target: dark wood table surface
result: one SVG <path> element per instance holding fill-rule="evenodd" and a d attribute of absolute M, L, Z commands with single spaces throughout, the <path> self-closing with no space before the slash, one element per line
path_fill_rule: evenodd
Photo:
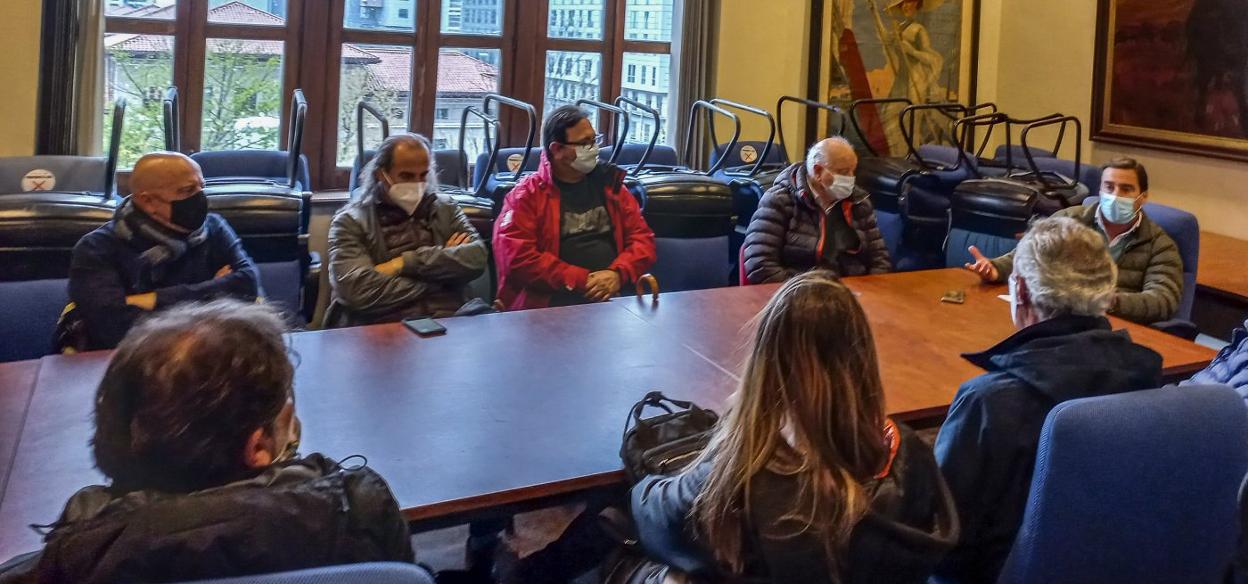
<path fill-rule="evenodd" d="M 1197 282 L 1200 287 L 1233 297 L 1242 302 L 1248 302 L 1248 241 L 1209 232 L 1201 232 L 1199 267 L 1197 271 Z"/>
<path fill-rule="evenodd" d="M 7 483 L 12 460 L 17 446 L 33 390 L 40 363 L 37 359 L 17 362 L 0 363 L 0 501 L 2 501 L 4 487 Z M 5 559 L 0 559 L 1 564 Z"/>
<path fill-rule="evenodd" d="M 875 337 L 890 415 L 907 421 L 943 415 L 960 383 L 983 372 L 961 357 L 962 353 L 986 350 L 1015 332 L 1008 303 L 997 296 L 1009 293 L 1005 285 L 985 285 L 974 275 L 962 269 L 946 269 L 845 279 L 867 312 Z M 752 334 L 746 323 L 761 310 L 779 285 L 765 285 L 663 295 L 657 303 L 646 299 L 622 298 L 614 301 L 651 322 L 672 337 L 734 375 L 739 369 Z M 1111 317 L 1114 327 L 1128 329 L 1134 340 L 1161 353 L 1167 378 L 1185 377 L 1205 367 L 1216 353 L 1212 350 L 1147 327 Z M 940 303 L 940 298 L 950 290 L 966 291 L 966 304 Z"/>
<path fill-rule="evenodd" d="M 294 334 L 293 346 L 300 356 L 296 379 L 297 411 L 303 423 L 302 452 L 318 451 L 339 459 L 359 453 L 387 480 L 411 521 L 617 484 L 622 480 L 618 451 L 627 410 L 652 388 L 718 408 L 733 387 L 733 379 L 627 311 L 608 304 L 443 320 L 447 335 L 422 340 L 399 324 Z M 66 499 L 81 487 L 104 480 L 93 467 L 88 445 L 94 390 L 104 371 L 109 353 L 44 358 L 5 495 L 0 504 L 0 560 L 37 548 L 41 539 L 26 526 L 54 522 Z"/>
<path fill-rule="evenodd" d="M 774 292 L 775 285 L 665 294 L 658 303 L 628 298 L 604 304 L 443 320 L 449 334 L 422 340 L 399 324 L 295 334 L 297 410 L 304 424 L 302 452 L 318 451 L 339 459 L 359 453 L 388 480 L 409 520 L 423 521 L 617 485 L 621 478 L 618 450 L 626 412 L 645 392 L 654 389 L 719 410 L 736 383 L 735 373 L 749 335 L 745 325 Z M 1007 303 L 996 298 L 1005 288 L 979 285 L 972 274 L 951 270 L 846 280 L 867 310 L 875 332 L 891 413 L 904 420 L 942 414 L 960 383 L 980 372 L 957 354 L 986 348 L 1013 332 Z M 0 393 L 6 430 L 14 417 L 21 430 L 0 434 L 0 453 L 8 478 L 0 503 L 0 561 L 38 547 L 41 540 L 27 525 L 54 522 L 66 499 L 81 487 L 104 479 L 93 467 L 88 443 L 94 392 L 110 354 L 102 352 L 0 366 Z M 1214 352 L 1152 330 L 1116 321 L 1130 329 L 1136 340 L 1163 353 L 1170 374 L 1196 371 L 1210 360 Z M 940 304 L 938 299 L 948 289 L 967 290 L 966 305 Z M 23 414 L 7 406 L 29 401 Z"/>

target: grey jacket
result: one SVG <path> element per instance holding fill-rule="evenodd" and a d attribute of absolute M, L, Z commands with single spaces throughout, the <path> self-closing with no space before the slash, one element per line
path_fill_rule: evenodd
<path fill-rule="evenodd" d="M 329 232 L 329 273 L 333 299 L 324 319 L 326 328 L 394 321 L 454 313 L 466 300 L 466 285 L 483 273 L 487 266 L 488 254 L 485 243 L 460 209 L 448 196 L 429 195 L 416 211 L 417 216 L 425 213 L 435 241 L 445 242 L 458 232 L 470 234 L 470 243 L 451 248 L 430 246 L 402 252 L 404 268 L 401 274 L 391 277 L 376 271 L 375 267 L 399 256 L 388 249 L 377 219 L 377 202 L 374 194 L 366 194 L 342 208 L 333 218 Z"/>
<path fill-rule="evenodd" d="M 1176 244 L 1160 226 L 1144 215 L 1139 226 L 1117 261 L 1118 269 L 1117 294 L 1111 314 L 1140 324 L 1151 324 L 1174 318 L 1183 292 L 1183 263 Z M 1057 212 L 1054 216 L 1070 217 L 1100 232 L 1097 222 L 1097 205 L 1071 207 Z M 1005 281 L 1013 270 L 1013 252 L 991 261 L 998 270 L 1000 281 Z"/>

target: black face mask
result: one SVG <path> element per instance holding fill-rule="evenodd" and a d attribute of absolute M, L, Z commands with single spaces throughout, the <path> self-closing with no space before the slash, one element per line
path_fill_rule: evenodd
<path fill-rule="evenodd" d="M 205 194 L 202 190 L 185 199 L 172 202 L 170 221 L 174 224 L 189 231 L 194 231 L 198 229 L 204 224 L 208 211 L 208 202 Z"/>

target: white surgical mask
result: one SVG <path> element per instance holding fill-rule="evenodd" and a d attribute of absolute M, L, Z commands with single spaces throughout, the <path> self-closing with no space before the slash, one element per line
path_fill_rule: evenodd
<path fill-rule="evenodd" d="M 390 183 L 387 195 L 390 201 L 397 206 L 402 209 L 409 215 L 413 214 L 425 196 L 426 186 L 426 182 L 408 182 L 392 183 L 387 175 L 387 182 Z"/>
<path fill-rule="evenodd" d="M 852 197 L 855 185 L 855 179 L 853 176 L 841 175 L 835 175 L 831 185 L 825 185 L 826 191 L 837 201 L 841 201 Z"/>
<path fill-rule="evenodd" d="M 1104 219 L 1112 223 L 1121 225 L 1131 223 L 1135 218 L 1137 212 L 1135 207 L 1136 203 L 1134 199 L 1116 196 L 1111 193 L 1101 192 L 1099 196 L 1100 202 L 1100 211 Z"/>
<path fill-rule="evenodd" d="M 596 143 L 588 146 L 580 145 L 575 146 L 576 150 L 576 158 L 571 164 L 572 168 L 578 172 L 584 174 L 588 174 L 594 170 L 599 162 L 599 152 L 600 148 Z"/>

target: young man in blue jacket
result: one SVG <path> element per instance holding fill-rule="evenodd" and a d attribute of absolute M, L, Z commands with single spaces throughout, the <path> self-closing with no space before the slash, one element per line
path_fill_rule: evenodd
<path fill-rule="evenodd" d="M 1115 293 L 1117 271 L 1102 235 L 1072 218 L 1051 218 L 1036 222 L 1018 244 L 1009 281 L 1013 321 L 1020 331 L 987 351 L 964 356 L 987 372 L 965 383 L 958 391 L 935 443 L 935 455 L 955 500 L 962 523 L 962 539 L 937 570 L 938 575 L 957 582 L 995 582 L 1015 540 L 1028 498 L 1041 430 L 1051 408 L 1066 400 L 1160 387 L 1162 358 L 1158 354 L 1133 342 L 1126 331 L 1113 331 L 1105 315 Z"/>
<path fill-rule="evenodd" d="M 242 242 L 222 217 L 208 213 L 208 201 L 203 191 L 204 181 L 199 165 L 181 153 L 162 152 L 145 155 L 135 164 L 130 183 L 133 194 L 122 202 L 111 221 L 83 237 L 73 249 L 69 281 L 69 296 L 85 329 L 87 350 L 108 349 L 116 346 L 141 315 L 187 301 L 202 301 L 226 297 L 250 302 L 262 295 L 258 270 L 242 246 Z"/>

